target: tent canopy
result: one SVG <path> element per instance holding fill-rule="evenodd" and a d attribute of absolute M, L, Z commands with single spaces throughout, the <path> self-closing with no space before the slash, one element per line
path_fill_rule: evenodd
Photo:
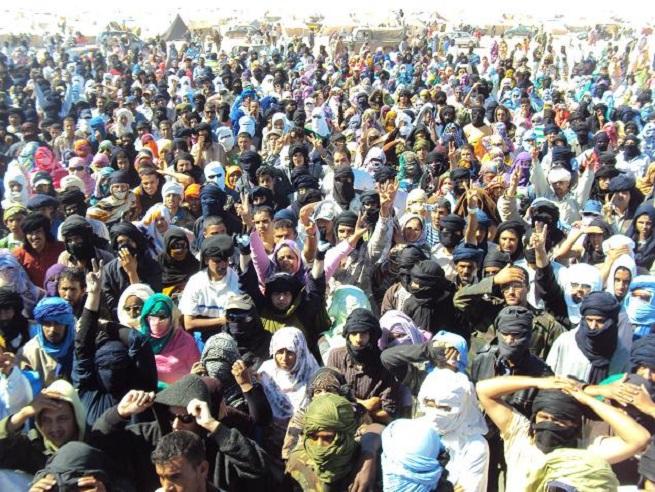
<path fill-rule="evenodd" d="M 162 36 L 164 41 L 175 41 L 184 40 L 186 36 L 189 32 L 189 29 L 182 19 L 179 14 L 178 14 L 172 23 L 167 30 Z"/>

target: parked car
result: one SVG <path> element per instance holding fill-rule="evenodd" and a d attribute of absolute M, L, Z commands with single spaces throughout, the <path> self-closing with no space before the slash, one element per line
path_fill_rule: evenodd
<path fill-rule="evenodd" d="M 504 35 L 506 38 L 511 37 L 519 37 L 524 38 L 526 37 L 531 38 L 535 34 L 535 30 L 532 27 L 520 25 L 511 28 L 505 31 Z"/>
<path fill-rule="evenodd" d="M 472 47 L 479 47 L 479 41 L 474 36 L 467 32 L 461 31 L 455 31 L 447 33 L 446 32 L 446 36 L 454 40 L 455 46 L 467 48 Z"/>

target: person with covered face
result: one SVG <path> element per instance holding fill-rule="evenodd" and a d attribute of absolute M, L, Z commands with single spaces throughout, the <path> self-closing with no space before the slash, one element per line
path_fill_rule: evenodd
<path fill-rule="evenodd" d="M 112 322 L 99 321 L 99 308 L 102 300 L 101 291 L 101 271 L 98 264 L 94 262 L 94 268 L 86 276 L 87 296 L 79 323 L 79 328 L 75 336 L 75 361 L 73 376 L 73 381 L 86 410 L 87 424 L 90 426 L 109 408 L 117 404 L 130 389 L 153 391 L 157 389 L 157 370 L 153 351 L 145 336 L 138 331 L 129 327 L 119 326 Z"/>
<path fill-rule="evenodd" d="M 559 209 L 561 218 L 566 224 L 572 224 L 581 218 L 580 213 L 589 197 L 596 173 L 591 167 L 587 167 L 580 176 L 575 187 L 572 186 L 571 161 L 571 155 L 567 147 L 557 146 L 552 149 L 552 167 L 547 172 L 540 160 L 536 149 L 532 148 L 532 167 L 531 180 L 537 197 L 544 197 L 554 202 Z"/>
<path fill-rule="evenodd" d="M 497 267 L 494 274 L 485 276 L 481 281 L 464 287 L 458 290 L 453 301 L 455 308 L 459 310 L 473 332 L 471 345 L 473 354 L 492 341 L 497 335 L 495 320 L 501 310 L 508 306 L 524 308 L 532 314 L 531 337 L 529 344 L 531 352 L 541 359 L 545 359 L 555 339 L 566 330 L 552 315 L 542 309 L 535 308 L 528 302 L 529 284 L 529 274 L 525 269 L 517 265 L 510 264 L 507 256 Z"/>
<path fill-rule="evenodd" d="M 195 128 L 198 136 L 196 141 L 192 147 L 190 152 L 194 159 L 196 165 L 202 168 L 207 163 L 217 161 L 226 166 L 228 163 L 225 149 L 219 142 L 215 141 L 214 135 L 209 124 L 202 122 Z"/>
<path fill-rule="evenodd" d="M 372 312 L 366 309 L 360 308 L 352 310 L 342 331 L 347 346 L 333 349 L 329 354 L 326 365 L 335 368 L 344 375 L 348 384 L 352 387 L 354 396 L 360 404 L 366 408 L 373 421 L 387 423 L 392 419 L 399 405 L 399 397 L 397 384 L 381 363 L 378 343 L 381 333 L 379 322 Z"/>
<path fill-rule="evenodd" d="M 403 302 L 402 311 L 410 317 L 420 329 L 434 333 L 442 329 L 453 331 L 468 339 L 470 334 L 460 322 L 458 314 L 452 304 L 456 286 L 446 278 L 443 269 L 435 262 L 431 260 L 424 260 L 415 264 L 410 271 L 409 291 L 410 296 Z"/>
<path fill-rule="evenodd" d="M 355 437 L 358 421 L 350 401 L 339 395 L 328 393 L 315 397 L 306 410 L 303 426 L 303 438 L 289 456 L 285 471 L 285 489 L 294 491 L 345 490 L 356 484 L 367 487 L 375 487 L 374 483 L 362 483 L 357 473 L 362 469 L 358 465 L 362 460 L 377 461 L 370 456 L 376 456 L 380 446 L 379 428 L 374 432 L 367 432 L 358 443 Z M 377 464 L 371 469 L 374 475 Z"/>
<path fill-rule="evenodd" d="M 361 207 L 360 197 L 356 194 L 355 187 L 355 178 L 353 170 L 350 165 L 342 165 L 335 168 L 333 172 L 333 183 L 331 193 L 326 198 L 336 203 L 338 212 L 349 210 L 358 213 Z"/>
<path fill-rule="evenodd" d="M 625 371 L 628 367 L 630 350 L 632 343 L 632 332 L 629 327 L 619 323 L 619 314 L 621 307 L 615 297 L 606 292 L 591 292 L 580 303 L 580 321 L 578 327 L 561 335 L 555 342 L 546 360 L 555 373 L 559 375 L 570 375 L 590 384 L 596 384 L 611 374 Z"/>
<path fill-rule="evenodd" d="M 180 297 L 190 277 L 198 271 L 200 266 L 198 261 L 193 255 L 190 249 L 190 243 L 187 235 L 184 230 L 177 227 L 170 227 L 164 236 L 164 250 L 158 255 L 158 262 L 161 268 L 162 274 L 162 293 L 172 298 Z"/>
<path fill-rule="evenodd" d="M 118 170 L 110 174 L 109 181 L 109 194 L 105 197 L 101 198 L 95 205 L 87 210 L 88 216 L 97 220 L 104 222 L 109 228 L 116 223 L 131 215 L 137 207 L 137 200 L 135 194 L 130 189 L 128 171 Z"/>
<path fill-rule="evenodd" d="M 147 284 L 155 291 L 161 291 L 161 270 L 158 263 L 148 254 L 146 239 L 136 226 L 128 222 L 120 222 L 111 227 L 112 249 L 118 254 L 115 258 L 103 266 L 104 275 L 102 281 L 103 297 L 108 307 L 115 315 L 119 299 L 121 295 L 129 285 L 143 283 Z"/>
<path fill-rule="evenodd" d="M 86 428 L 86 413 L 75 389 L 68 381 L 57 380 L 37 394 L 32 401 L 13 414 L 0 420 L 0 468 L 21 470 L 32 475 L 44 467 L 48 459 L 67 443 L 84 440 Z M 29 434 L 24 431 L 25 425 L 30 419 L 34 419 L 35 429 Z"/>
<path fill-rule="evenodd" d="M 451 457 L 446 465 L 449 479 L 455 486 L 459 485 L 465 491 L 483 492 L 487 490 L 489 458 L 489 448 L 484 436 L 487 431 L 487 427 L 477 401 L 474 386 L 463 373 L 453 373 L 446 369 L 435 369 L 425 378 L 418 395 L 419 410 L 423 415 L 420 419 L 428 423 L 440 434 L 442 442 Z"/>
<path fill-rule="evenodd" d="M 109 231 L 104 222 L 92 218 L 86 217 L 86 213 L 89 208 L 84 195 L 81 191 L 72 189 L 63 192 L 59 195 L 64 217 L 67 218 L 73 215 L 78 215 L 85 218 L 92 228 L 95 235 L 110 242 L 110 236 Z M 58 240 L 63 241 L 63 238 L 60 224 L 57 236 Z"/>
<path fill-rule="evenodd" d="M 420 261 L 428 259 L 425 251 L 413 245 L 405 245 L 398 255 L 397 263 L 398 271 L 398 280 L 393 283 L 385 292 L 381 305 L 381 315 L 392 309 L 401 310 L 405 302 L 410 296 L 410 284 L 411 280 L 410 273 L 415 264 Z"/>
<path fill-rule="evenodd" d="M 524 376 L 503 376 L 482 381 L 477 384 L 478 399 L 487 415 L 499 429 L 504 445 L 507 474 L 504 481 L 508 490 L 526 490 L 527 479 L 536 467 L 540 467 L 546 454 L 561 448 L 577 448 L 581 435 L 583 411 L 592 412 L 610 427 L 612 436 L 600 435 L 585 448 L 611 465 L 630 458 L 644 449 L 650 438 L 648 431 L 623 411 L 586 394 L 575 380 L 558 377 L 536 378 Z M 534 387 L 539 390 L 533 402 L 531 418 L 526 417 L 505 402 L 506 395 Z"/>
<path fill-rule="evenodd" d="M 470 123 L 463 127 L 463 134 L 469 142 L 482 139 L 484 137 L 488 137 L 492 135 L 493 131 L 491 127 L 485 123 L 485 109 L 481 106 L 475 106 L 471 108 L 471 123 Z"/>
<path fill-rule="evenodd" d="M 466 221 L 458 215 L 454 214 L 450 214 L 441 218 L 439 225 L 439 244 L 433 251 L 432 257 L 444 270 L 447 276 L 451 281 L 455 279 L 456 273 L 453 262 L 453 254 L 456 247 L 463 240 Z"/>
<path fill-rule="evenodd" d="M 88 220 L 78 215 L 70 215 L 60 227 L 60 231 L 66 250 L 60 255 L 57 263 L 71 267 L 78 268 L 86 272 L 91 271 L 92 260 L 101 261 L 106 264 L 114 259 L 114 255 L 107 251 L 108 243 L 97 236 Z"/>
<path fill-rule="evenodd" d="M 650 162 L 649 156 L 641 152 L 641 140 L 635 135 L 627 135 L 624 140 L 621 149 L 617 156 L 616 169 L 630 174 L 637 179 L 642 178 L 645 174 Z"/>
<path fill-rule="evenodd" d="M 530 350 L 534 321 L 533 310 L 520 306 L 506 306 L 498 314 L 493 325 L 496 338 L 477 351 L 473 359 L 471 370 L 471 380 L 475 383 L 482 380 L 505 375 L 521 375 L 537 377 L 543 377 L 553 375 L 552 371 L 541 358 L 533 354 Z M 496 487 L 501 471 L 506 472 L 506 464 L 503 457 L 502 442 L 495 426 L 490 426 L 490 431 L 486 436 L 490 448 L 489 483 Z M 532 410 L 532 402 L 536 394 L 534 388 L 512 394 L 505 401 L 522 414 L 529 417 Z"/>
<path fill-rule="evenodd" d="M 3 341 L 3 351 L 15 353 L 21 347 L 29 340 L 29 325 L 28 320 L 23 314 L 24 303 L 21 294 L 17 292 L 10 286 L 0 287 L 0 337 Z"/>

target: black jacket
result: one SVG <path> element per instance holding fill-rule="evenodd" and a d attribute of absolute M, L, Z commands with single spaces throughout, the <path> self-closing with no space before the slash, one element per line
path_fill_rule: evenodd
<path fill-rule="evenodd" d="M 102 294 L 107 306 L 111 311 L 113 316 L 117 319 L 116 312 L 120 295 L 130 284 L 127 274 L 121 267 L 120 261 L 117 257 L 103 267 L 104 273 L 102 283 Z M 156 261 L 146 254 L 138 258 L 138 267 L 137 272 L 141 283 L 147 284 L 152 288 L 154 292 L 161 292 L 162 288 L 162 276 L 161 269 L 157 261 Z"/>

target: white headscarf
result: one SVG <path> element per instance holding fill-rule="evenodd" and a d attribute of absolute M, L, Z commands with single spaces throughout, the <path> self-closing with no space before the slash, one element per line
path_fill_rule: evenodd
<path fill-rule="evenodd" d="M 454 437 L 465 440 L 470 436 L 477 435 L 484 435 L 488 430 L 482 413 L 479 408 L 477 397 L 472 382 L 462 373 L 456 373 L 448 369 L 434 369 L 426 378 L 421 386 L 418 397 L 419 408 L 425 414 L 423 418 L 429 420 L 444 439 Z M 450 410 L 430 407 L 425 404 L 426 400 L 432 400 L 438 405 L 450 406 Z"/>
<path fill-rule="evenodd" d="M 5 174 L 4 179 L 4 198 L 2 201 L 2 208 L 5 209 L 9 208 L 13 204 L 18 204 L 26 206 L 28 200 L 29 192 L 27 181 L 24 174 L 19 170 L 17 166 L 12 166 L 10 165 Z M 10 182 L 15 182 L 21 185 L 22 187 L 21 191 L 17 192 L 12 192 L 10 188 Z"/>
<path fill-rule="evenodd" d="M 322 107 L 317 107 L 312 110 L 311 121 L 311 126 L 312 130 L 323 138 L 329 136 L 330 132 Z"/>
<path fill-rule="evenodd" d="M 262 385 L 273 412 L 273 416 L 278 419 L 286 419 L 291 417 L 295 411 L 299 409 L 306 393 L 306 387 L 313 375 L 319 367 L 314 356 L 310 353 L 303 333 L 295 327 L 284 327 L 274 333 L 271 339 L 269 353 L 273 358 L 266 360 L 261 366 L 258 371 Z M 296 362 L 291 370 L 282 369 L 277 364 L 274 357 L 276 352 L 283 349 L 296 353 Z"/>
<path fill-rule="evenodd" d="M 132 319 L 124 309 L 127 299 L 132 296 L 136 296 L 144 302 L 155 293 L 150 286 L 142 283 L 129 285 L 122 293 L 118 301 L 117 314 L 120 324 L 131 328 L 138 329 L 140 325 L 140 313 L 136 318 Z"/>
<path fill-rule="evenodd" d="M 208 182 L 212 182 L 216 184 L 221 190 L 225 191 L 225 171 L 221 163 L 217 161 L 214 161 L 207 164 L 204 168 L 204 172 L 205 178 Z M 210 179 L 209 176 L 216 176 L 216 178 Z"/>
<path fill-rule="evenodd" d="M 602 290 L 602 281 L 600 271 L 594 266 L 584 263 L 578 263 L 570 266 L 565 272 L 564 281 L 564 296 L 567 307 L 569 320 L 576 325 L 579 323 L 581 317 L 580 312 L 580 303 L 576 303 L 572 297 L 572 292 L 571 283 L 577 283 L 591 286 L 591 292 Z"/>
<path fill-rule="evenodd" d="M 215 133 L 217 140 L 223 147 L 226 153 L 230 152 L 234 146 L 235 141 L 234 136 L 231 129 L 223 126 L 216 129 Z"/>

